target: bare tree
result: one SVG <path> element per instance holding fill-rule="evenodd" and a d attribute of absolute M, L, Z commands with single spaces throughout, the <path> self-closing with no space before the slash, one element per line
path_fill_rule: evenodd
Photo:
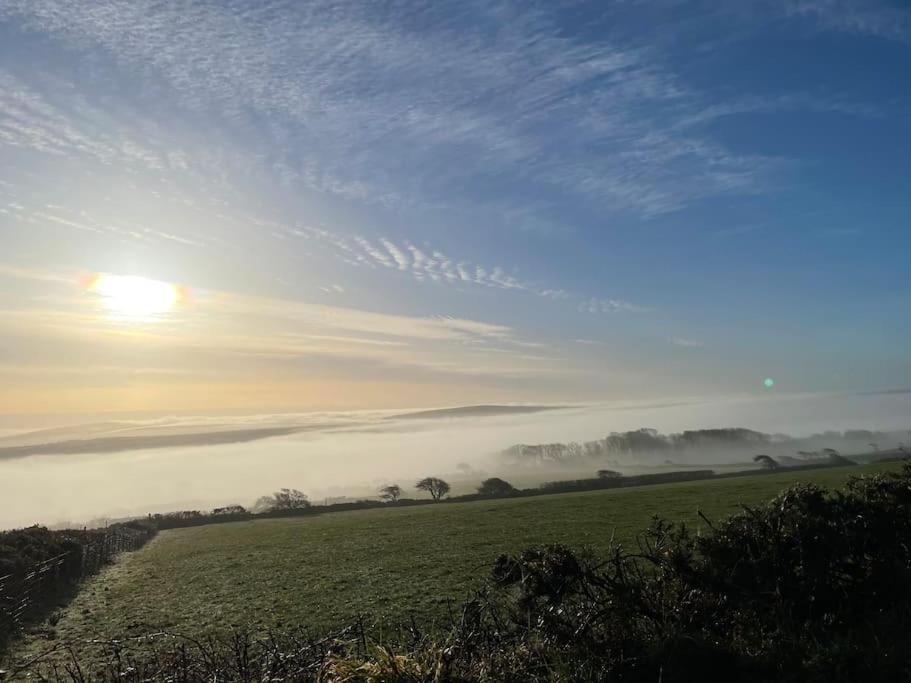
<path fill-rule="evenodd" d="M 310 507 L 308 496 L 299 490 L 295 489 L 282 488 L 274 494 L 277 509 L 292 510 Z"/>
<path fill-rule="evenodd" d="M 253 510 L 258 512 L 287 511 L 305 509 L 310 507 L 310 502 L 306 494 L 296 489 L 283 488 L 273 494 L 268 496 L 264 496 L 257 500 Z"/>
<path fill-rule="evenodd" d="M 777 469 L 780 467 L 779 463 L 769 456 L 764 454 L 759 454 L 761 455 L 756 455 L 753 459 L 754 462 L 762 464 L 764 468 L 772 470 Z"/>
<path fill-rule="evenodd" d="M 415 485 L 416 489 L 427 491 L 435 501 L 438 501 L 450 491 L 450 485 L 443 480 L 435 477 L 428 477 L 418 481 Z"/>
<path fill-rule="evenodd" d="M 388 502 L 395 503 L 401 497 L 402 491 L 400 486 L 394 484 L 382 487 L 379 492 L 381 499 Z"/>

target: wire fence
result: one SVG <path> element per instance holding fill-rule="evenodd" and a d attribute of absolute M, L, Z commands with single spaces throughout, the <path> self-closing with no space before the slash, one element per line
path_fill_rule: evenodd
<path fill-rule="evenodd" d="M 19 632 L 37 615 L 45 608 L 55 605 L 75 583 L 96 573 L 122 552 L 138 549 L 154 536 L 155 530 L 118 526 L 101 531 L 77 533 L 71 540 L 71 549 L 39 562 L 22 572 L 0 576 L 0 644 L 9 637 Z"/>

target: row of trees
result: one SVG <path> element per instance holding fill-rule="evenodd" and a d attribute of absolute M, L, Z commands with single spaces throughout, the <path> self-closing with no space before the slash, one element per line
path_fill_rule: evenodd
<path fill-rule="evenodd" d="M 482 496 L 501 496 L 514 494 L 517 490 L 510 483 L 500 478 L 493 477 L 484 480 L 478 488 L 477 493 Z M 449 483 L 437 477 L 427 477 L 415 483 L 415 488 L 430 494 L 433 500 L 438 501 L 450 493 L 451 487 Z M 390 503 L 395 503 L 401 498 L 403 490 L 398 484 L 392 484 L 380 488 L 379 495 L 381 499 Z"/>
<path fill-rule="evenodd" d="M 296 489 L 283 488 L 273 494 L 259 498 L 252 509 L 254 513 L 307 509 L 311 504 L 306 494 Z M 434 501 L 438 501 L 450 494 L 451 488 L 449 483 L 438 477 L 426 477 L 415 483 L 414 487 L 429 494 Z M 516 490 L 509 482 L 497 477 L 485 479 L 478 488 L 477 493 L 482 496 L 502 496 L 514 494 Z M 832 448 L 825 448 L 818 451 L 799 451 L 798 455 L 807 461 L 827 460 L 831 462 L 843 460 L 838 451 Z M 402 498 L 403 488 L 397 484 L 391 484 L 379 488 L 380 499 L 393 504 Z M 754 457 L 754 462 L 768 469 L 777 469 L 782 465 L 770 456 L 763 454 Z M 212 514 L 221 515 L 245 514 L 246 510 L 239 504 L 214 509 Z M 616 470 L 603 469 L 596 471 L 599 479 L 617 479 L 623 476 Z M 749 430 L 703 430 L 707 432 L 724 432 L 728 437 L 732 433 L 749 432 Z M 642 432 L 649 432 L 653 430 L 638 430 Z M 685 435 L 692 434 L 686 431 Z"/>
<path fill-rule="evenodd" d="M 311 507 L 308 496 L 297 489 L 283 488 L 274 493 L 258 499 L 252 509 L 254 513 L 301 510 Z M 438 501 L 447 496 L 451 490 L 450 484 L 439 477 L 427 477 L 416 482 L 415 488 L 429 494 L 433 500 Z M 479 495 L 488 496 L 496 496 L 509 495 L 516 492 L 516 488 L 501 478 L 494 477 L 484 480 L 477 490 Z M 394 503 L 401 499 L 403 492 L 402 487 L 396 484 L 380 487 L 379 498 L 387 502 Z M 246 509 L 239 505 L 231 505 L 213 510 L 213 515 L 230 515 L 247 513 Z"/>
<path fill-rule="evenodd" d="M 624 456 L 696 449 L 737 448 L 764 445 L 772 442 L 773 436 L 747 429 L 737 428 L 691 430 L 680 433 L 665 435 L 653 429 L 644 428 L 625 432 L 615 432 L 600 440 L 581 443 L 575 442 L 531 445 L 523 444 L 515 445 L 504 451 L 505 455 L 519 461 L 535 461 L 542 462 L 571 460 L 577 458 L 595 458 L 602 459 L 612 456 Z"/>
<path fill-rule="evenodd" d="M 245 515 L 303 510 L 312 507 L 307 495 L 298 489 L 282 488 L 272 494 L 260 497 L 250 511 L 240 505 L 232 505 L 216 508 L 209 513 L 197 511 L 181 511 L 160 515 L 150 516 L 160 523 L 165 522 L 164 527 L 172 523 L 178 526 L 183 522 L 191 522 L 198 518 L 211 516 L 220 517 L 241 517 Z M 801 460 L 781 456 L 777 459 L 765 454 L 755 455 L 753 461 L 767 469 L 774 470 L 784 466 L 792 466 L 802 463 L 827 462 L 831 464 L 852 464 L 834 448 L 824 448 L 817 451 L 798 451 Z M 501 497 L 516 494 L 517 490 L 512 484 L 498 477 L 491 477 L 483 481 L 477 489 L 477 495 L 487 497 Z M 448 482 L 438 477 L 426 477 L 415 483 L 414 488 L 427 493 L 435 501 L 439 501 L 449 495 L 451 487 Z M 388 503 L 395 503 L 402 499 L 404 489 L 396 483 L 379 488 L 379 498 Z M 596 476 L 602 480 L 616 480 L 623 477 L 621 472 L 611 469 L 599 469 Z M 705 430 L 714 431 L 735 432 L 741 430 Z M 898 450 L 904 452 L 901 445 Z"/>
<path fill-rule="evenodd" d="M 282 488 L 272 494 L 260 497 L 250 510 L 240 505 L 234 504 L 216 508 L 209 513 L 197 510 L 180 511 L 164 514 L 149 515 L 154 520 L 167 526 L 173 523 L 178 526 L 185 522 L 191 522 L 204 517 L 240 517 L 245 515 L 278 512 L 290 512 L 309 509 L 312 505 L 307 495 L 298 489 L 290 488 Z M 439 501 L 448 495 L 451 490 L 450 484 L 439 477 L 427 477 L 415 483 L 415 488 L 429 494 L 434 501 Z M 478 495 L 489 496 L 498 496 L 509 495 L 516 492 L 515 488 L 503 479 L 494 477 L 485 480 L 477 489 Z M 382 487 L 379 491 L 380 499 L 393 504 L 402 498 L 403 488 L 395 484 Z"/>
<path fill-rule="evenodd" d="M 688 451 L 727 451 L 745 449 L 765 450 L 773 446 L 778 452 L 792 446 L 802 458 L 808 460 L 826 460 L 834 449 L 820 447 L 822 443 L 836 444 L 853 450 L 867 446 L 877 453 L 883 440 L 892 440 L 896 435 L 865 430 L 850 430 L 842 432 L 826 432 L 798 439 L 784 434 L 767 434 L 743 428 L 729 428 L 690 430 L 679 433 L 663 434 L 653 429 L 643 428 L 624 432 L 615 432 L 597 441 L 541 444 L 517 444 L 503 451 L 504 455 L 518 462 L 559 462 L 581 458 L 596 458 L 611 463 L 611 458 L 618 459 L 641 455 L 669 454 Z M 904 446 L 899 442 L 898 451 L 904 454 Z"/>
<path fill-rule="evenodd" d="M 283 488 L 274 493 L 259 498 L 250 512 L 257 513 L 303 510 L 311 506 L 308 496 L 299 490 L 291 488 Z M 434 501 L 440 501 L 450 493 L 451 487 L 449 483 L 438 477 L 426 477 L 415 483 L 414 487 L 418 490 L 428 493 Z M 518 490 L 508 482 L 498 477 L 485 479 L 477 489 L 477 495 L 493 497 L 512 495 Z M 827 461 L 831 463 L 848 463 L 837 450 L 832 448 L 824 448 L 818 451 L 797 451 L 803 461 L 812 462 Z M 379 499 L 389 503 L 395 503 L 402 498 L 403 488 L 397 484 L 390 484 L 379 488 Z M 232 516 L 248 514 L 246 509 L 239 505 L 230 505 L 214 509 L 211 514 L 217 516 Z M 766 469 L 777 469 L 782 466 L 781 462 L 766 454 L 759 454 L 752 459 Z M 601 469 L 596 472 L 599 479 L 618 479 L 623 476 L 620 472 L 610 469 Z M 176 518 L 204 516 L 200 511 L 183 511 L 167 515 Z M 737 432 L 748 432 L 748 430 L 703 430 L 709 432 L 725 432 L 728 436 Z M 639 432 L 649 432 L 653 430 L 639 430 Z M 900 446 L 899 451 L 904 452 L 904 448 Z M 164 516 L 156 515 L 159 519 Z"/>
<path fill-rule="evenodd" d="M 239 505 L 231 505 L 214 509 L 211 514 L 215 516 L 235 516 L 253 513 L 262 513 L 303 510 L 312 506 L 307 495 L 298 489 L 282 488 L 272 494 L 260 497 L 250 511 Z M 514 494 L 518 491 L 512 484 L 498 477 L 492 477 L 484 480 L 477 489 L 477 495 L 488 497 L 500 497 Z M 438 477 L 426 477 L 415 483 L 414 488 L 429 494 L 434 501 L 440 501 L 450 493 L 451 487 L 448 482 Z M 845 461 L 835 449 L 826 448 L 816 452 L 802 452 L 797 453 L 806 461 L 827 460 L 831 462 Z M 396 503 L 402 498 L 403 490 L 399 484 L 391 484 L 379 488 L 379 498 L 388 503 Z M 754 462 L 768 469 L 778 469 L 782 463 L 768 455 L 763 454 L 753 457 Z M 172 517 L 178 521 L 186 518 L 204 516 L 200 511 L 184 511 L 170 514 L 166 516 L 156 515 L 156 518 Z M 601 469 L 596 472 L 599 479 L 618 479 L 623 476 L 620 472 L 610 469 Z"/>

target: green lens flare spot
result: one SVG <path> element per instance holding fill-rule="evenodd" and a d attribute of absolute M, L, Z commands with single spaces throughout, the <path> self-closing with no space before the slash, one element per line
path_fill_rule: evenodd
<path fill-rule="evenodd" d="M 775 383 L 773 379 L 770 377 L 768 377 L 764 379 L 763 383 L 766 388 L 771 388 L 773 387 Z"/>

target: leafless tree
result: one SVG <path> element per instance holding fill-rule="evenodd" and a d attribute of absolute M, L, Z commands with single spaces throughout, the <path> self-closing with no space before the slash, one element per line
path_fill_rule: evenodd
<path fill-rule="evenodd" d="M 428 492 L 435 501 L 438 501 L 450 491 L 450 485 L 443 480 L 436 477 L 427 477 L 417 482 L 414 486 L 418 489 Z"/>
<path fill-rule="evenodd" d="M 271 495 L 261 497 L 255 504 L 254 509 L 258 512 L 285 511 L 305 509 L 310 507 L 310 502 L 306 494 L 296 489 L 283 488 Z"/>
<path fill-rule="evenodd" d="M 394 503 L 401 497 L 402 491 L 400 486 L 394 484 L 382 487 L 379 492 L 382 500 L 389 502 Z"/>

